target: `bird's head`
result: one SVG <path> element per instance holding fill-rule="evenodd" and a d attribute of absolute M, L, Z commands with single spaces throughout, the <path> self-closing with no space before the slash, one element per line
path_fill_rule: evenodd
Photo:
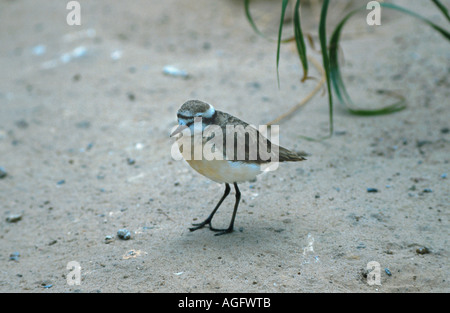
<path fill-rule="evenodd" d="M 212 123 L 216 115 L 216 111 L 213 106 L 207 103 L 203 102 L 199 100 L 189 100 L 183 104 L 180 108 L 177 113 L 178 123 L 178 127 L 172 133 L 170 136 L 172 137 L 181 132 L 185 129 L 190 128 L 191 134 L 195 133 L 194 132 L 194 127 L 202 127 L 197 131 L 203 131 L 206 127 Z"/>

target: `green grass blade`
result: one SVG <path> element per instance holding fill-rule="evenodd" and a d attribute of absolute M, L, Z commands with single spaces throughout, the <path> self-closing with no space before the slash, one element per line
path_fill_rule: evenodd
<path fill-rule="evenodd" d="M 300 81 L 304 82 L 307 79 L 308 75 L 308 68 L 307 51 L 305 43 L 301 26 L 300 17 L 300 4 L 301 0 L 297 0 L 296 5 L 295 3 L 294 22 L 294 30 L 295 38 L 297 49 L 303 69 L 304 74 L 302 80 Z"/>
<path fill-rule="evenodd" d="M 250 0 L 244 0 L 244 4 L 245 12 L 247 19 L 255 32 L 256 33 L 262 37 L 268 39 L 258 28 L 255 23 L 251 15 L 250 10 Z"/>
<path fill-rule="evenodd" d="M 396 10 L 400 12 L 404 13 L 421 20 L 440 33 L 448 40 L 450 40 L 450 32 L 446 30 L 422 16 L 414 12 L 399 6 L 389 3 L 380 3 L 381 6 L 390 9 Z"/>
<path fill-rule="evenodd" d="M 450 22 L 450 16 L 448 10 L 440 1 L 436 0 L 432 0 L 433 4 L 434 2 L 435 4 L 441 11 L 446 17 L 448 21 L 449 20 Z"/>
<path fill-rule="evenodd" d="M 255 33 L 267 40 L 273 42 L 277 42 L 277 40 L 271 38 L 266 35 L 261 31 L 259 29 L 254 21 L 254 20 L 250 12 L 250 0 L 244 0 L 245 15 Z M 290 42 L 296 39 L 295 38 L 294 36 L 293 36 L 286 39 L 282 39 L 281 42 L 284 43 Z"/>
<path fill-rule="evenodd" d="M 319 38 L 321 47 L 323 63 L 326 79 L 327 88 L 328 92 L 329 112 L 329 125 L 330 131 L 329 135 L 324 138 L 328 138 L 332 136 L 334 130 L 333 117 L 333 99 L 330 78 L 330 62 L 329 58 L 327 45 L 326 26 L 326 21 L 329 3 L 329 0 L 323 0 L 322 8 L 319 25 Z"/>
<path fill-rule="evenodd" d="M 330 72 L 332 84 L 337 97 L 350 113 L 357 115 L 362 115 L 364 116 L 390 114 L 402 110 L 406 107 L 405 100 L 403 97 L 391 93 L 387 95 L 391 95 L 400 100 L 399 101 L 391 105 L 386 106 L 379 109 L 356 109 L 344 85 L 338 62 L 338 50 L 341 31 L 347 21 L 355 14 L 359 11 L 366 10 L 365 6 L 352 11 L 345 16 L 338 25 L 332 35 L 329 48 L 330 58 Z M 388 3 L 381 3 L 381 6 L 390 9 L 396 10 L 414 17 L 418 18 L 439 32 L 446 38 L 450 40 L 449 33 L 444 29 L 433 23 L 427 19 L 413 12 L 401 7 Z"/>
<path fill-rule="evenodd" d="M 327 136 L 321 137 L 317 139 L 311 137 L 303 136 L 299 136 L 299 137 L 309 141 L 319 141 L 327 139 L 332 137 L 334 131 L 333 112 L 333 99 L 331 86 L 330 71 L 330 62 L 328 52 L 327 44 L 326 25 L 326 21 L 329 3 L 329 0 L 324 0 L 322 6 L 319 25 L 319 38 L 321 47 L 322 57 L 323 66 L 325 74 L 328 93 L 329 113 L 329 133 Z"/>
<path fill-rule="evenodd" d="M 277 76 L 278 88 L 280 88 L 279 71 L 280 48 L 281 46 L 282 36 L 282 32 L 284 21 L 285 14 L 286 8 L 288 4 L 289 0 L 283 0 L 282 5 L 281 15 L 279 28 L 278 37 L 277 47 L 276 64 Z"/>

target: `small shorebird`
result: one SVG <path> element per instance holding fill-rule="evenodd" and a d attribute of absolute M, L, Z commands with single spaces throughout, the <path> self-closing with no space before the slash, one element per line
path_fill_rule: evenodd
<path fill-rule="evenodd" d="M 177 113 L 178 127 L 172 132 L 171 137 L 178 135 L 177 142 L 181 153 L 190 166 L 199 173 L 216 182 L 225 184 L 225 192 L 209 216 L 203 222 L 194 224 L 190 231 L 194 231 L 208 225 L 210 229 L 220 235 L 232 232 L 241 194 L 238 187 L 238 183 L 255 180 L 257 176 L 263 172 L 262 168 L 272 162 L 301 161 L 306 160 L 302 155 L 288 150 L 271 142 L 256 129 L 247 123 L 227 113 L 216 110 L 212 105 L 198 100 L 189 100 L 183 104 Z M 224 229 L 213 228 L 211 222 L 214 215 L 224 200 L 230 193 L 230 184 L 234 185 L 236 197 L 232 218 L 228 228 Z M 216 158 L 212 158 L 205 155 L 205 148 L 210 142 L 215 142 L 211 146 L 214 151 Z M 200 156 L 196 155 L 196 151 L 200 151 Z"/>

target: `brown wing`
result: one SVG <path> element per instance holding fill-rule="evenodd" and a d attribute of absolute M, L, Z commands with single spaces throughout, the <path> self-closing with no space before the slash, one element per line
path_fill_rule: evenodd
<path fill-rule="evenodd" d="M 223 112 L 217 111 L 217 115 L 214 124 L 221 125 L 223 137 L 223 141 L 222 152 L 225 159 L 244 162 L 263 164 L 278 161 L 282 162 L 289 161 L 300 161 L 305 160 L 301 155 L 274 144 L 264 136 L 255 128 L 247 123 L 229 114 Z"/>

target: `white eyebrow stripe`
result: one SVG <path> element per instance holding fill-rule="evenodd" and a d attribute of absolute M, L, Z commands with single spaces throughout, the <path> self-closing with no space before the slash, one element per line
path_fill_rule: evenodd
<path fill-rule="evenodd" d="M 184 110 L 183 112 L 179 112 L 178 111 L 177 116 L 180 116 L 184 118 L 194 118 L 194 117 L 191 113 L 186 111 L 186 113 Z"/>
<path fill-rule="evenodd" d="M 211 118 L 213 116 L 215 112 L 215 108 L 211 105 L 208 106 L 210 106 L 208 110 L 201 115 L 206 118 Z"/>

